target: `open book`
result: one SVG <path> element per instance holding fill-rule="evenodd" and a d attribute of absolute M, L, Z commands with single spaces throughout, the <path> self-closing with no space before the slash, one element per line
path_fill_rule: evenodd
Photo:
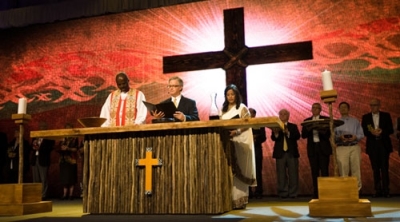
<path fill-rule="evenodd" d="M 165 114 L 164 118 L 173 118 L 173 115 L 177 110 L 173 102 L 169 102 L 165 103 L 154 104 L 144 101 L 143 102 L 149 112 L 157 110 L 157 111 L 161 111 Z"/>

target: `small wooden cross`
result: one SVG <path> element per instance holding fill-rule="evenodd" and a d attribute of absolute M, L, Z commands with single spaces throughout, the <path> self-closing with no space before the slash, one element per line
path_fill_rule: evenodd
<path fill-rule="evenodd" d="M 162 160 L 160 159 L 152 159 L 152 147 L 147 147 L 146 150 L 146 158 L 144 159 L 136 159 L 136 166 L 144 166 L 145 168 L 145 194 L 147 195 L 151 195 L 152 193 L 152 167 L 155 166 L 161 166 L 162 164 Z"/>

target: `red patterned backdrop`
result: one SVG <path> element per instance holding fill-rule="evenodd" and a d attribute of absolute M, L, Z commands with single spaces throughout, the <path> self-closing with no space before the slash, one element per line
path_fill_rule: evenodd
<path fill-rule="evenodd" d="M 102 105 L 109 92 L 115 88 L 114 80 L 115 74 L 121 71 L 126 72 L 131 79 L 131 86 L 143 91 L 148 101 L 156 103 L 168 97 L 166 86 L 167 79 L 173 75 L 180 75 L 185 81 L 183 94 L 197 101 L 201 120 L 207 120 L 211 92 L 218 92 L 217 104 L 222 105 L 225 85 L 225 75 L 222 69 L 177 73 L 165 75 L 161 72 L 163 56 L 222 50 L 224 46 L 223 25 L 223 9 L 244 7 L 246 45 L 250 47 L 312 40 L 314 60 L 251 66 L 247 68 L 248 105 L 258 110 L 258 116 L 275 116 L 282 107 L 291 111 L 291 121 L 299 125 L 303 119 L 309 116 L 311 104 L 320 101 L 319 92 L 322 88 L 321 72 L 326 69 L 331 70 L 334 87 L 338 92 L 338 101 L 348 101 L 351 105 L 351 115 L 360 119 L 363 114 L 369 112 L 369 101 L 373 96 L 382 100 L 382 109 L 391 113 L 393 120 L 400 116 L 398 102 L 400 98 L 400 3 L 394 0 L 380 1 L 338 1 L 316 0 L 295 1 L 289 0 L 275 1 L 253 0 L 212 0 L 208 1 L 161 8 L 74 20 L 14 29 L 2 30 L 0 37 L 0 70 L 2 78 L 0 82 L 0 131 L 6 132 L 11 140 L 15 126 L 10 116 L 17 111 L 18 97 L 28 97 L 28 112 L 33 117 L 27 127 L 26 138 L 31 130 L 36 130 L 39 121 L 46 121 L 51 129 L 62 128 L 66 122 L 71 122 L 78 128 L 77 118 L 88 116 L 98 116 Z M 264 145 L 264 189 L 266 195 L 276 195 L 275 161 L 271 157 L 273 145 L 269 139 Z M 300 140 L 300 194 L 311 194 L 311 179 L 304 140 Z M 399 144 L 393 135 L 393 142 L 396 151 L 391 154 L 390 171 L 392 192 L 400 195 L 400 160 L 397 150 Z M 362 159 L 363 193 L 373 193 L 372 175 L 368 158 L 364 153 Z M 58 196 L 62 193 L 58 183 L 57 155 L 54 151 L 50 175 L 50 195 Z M 338 118 L 337 104 L 334 104 L 334 117 Z M 328 108 L 323 104 L 323 114 L 327 114 Z M 267 130 L 268 138 L 271 132 Z"/>

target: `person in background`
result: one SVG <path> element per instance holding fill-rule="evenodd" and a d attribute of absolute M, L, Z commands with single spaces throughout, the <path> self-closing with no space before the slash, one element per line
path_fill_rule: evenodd
<path fill-rule="evenodd" d="M 5 172 L 7 167 L 6 166 L 7 155 L 8 143 L 7 134 L 3 132 L 0 132 L 0 184 L 5 183 L 6 177 L 6 172 Z"/>
<path fill-rule="evenodd" d="M 255 187 L 255 191 L 253 194 L 253 189 L 251 186 L 249 192 L 249 197 L 252 198 L 254 197 L 258 199 L 261 199 L 263 194 L 263 190 L 262 171 L 263 167 L 262 163 L 263 157 L 262 142 L 263 144 L 266 140 L 266 134 L 265 127 L 262 127 L 258 128 L 252 128 L 253 138 L 255 153 L 255 162 L 256 172 L 257 186 Z M 250 116 L 255 119 L 257 111 L 253 108 L 249 108 Z"/>
<path fill-rule="evenodd" d="M 234 173 L 232 193 L 232 201 L 234 209 L 245 209 L 248 202 L 249 194 L 249 186 L 256 186 L 256 176 L 254 160 L 254 151 L 253 134 L 251 128 L 238 128 L 228 132 L 234 145 L 234 150 L 232 159 L 236 159 L 236 164 L 234 164 Z M 235 85 L 231 84 L 225 88 L 224 93 L 225 100 L 223 104 L 220 119 L 245 118 L 251 118 L 248 108 L 242 103 L 242 99 L 238 89 Z"/>
<path fill-rule="evenodd" d="M 14 130 L 14 137 L 12 141 L 10 142 L 7 150 L 6 171 L 5 173 L 6 177 L 6 183 L 18 183 L 19 171 L 19 147 L 20 149 L 19 140 L 19 129 Z M 25 139 L 23 139 L 23 178 L 27 173 L 30 167 L 29 162 L 30 150 L 31 150 L 29 142 Z M 22 182 L 26 181 L 24 180 L 24 178 Z"/>
<path fill-rule="evenodd" d="M 129 80 L 128 76 L 124 73 L 118 73 L 116 76 L 116 82 L 118 89 L 109 94 L 101 110 L 100 116 L 107 119 L 102 125 L 103 127 L 112 126 L 126 126 L 138 124 L 144 124 L 146 120 L 147 113 L 147 109 L 142 101 L 145 101 L 145 97 L 143 93 L 136 89 L 130 88 L 129 84 Z"/>
<path fill-rule="evenodd" d="M 87 143 L 87 136 L 86 134 L 82 140 L 81 141 L 78 150 L 78 158 L 80 161 L 81 172 L 82 172 L 80 177 L 78 179 L 80 186 L 80 197 L 83 198 L 83 174 L 85 173 L 83 173 L 85 158 L 84 145 L 85 147 L 85 140 Z"/>
<path fill-rule="evenodd" d="M 364 136 L 363 130 L 360 123 L 356 118 L 349 116 L 350 105 L 346 102 L 341 102 L 339 105 L 339 109 L 341 116 L 340 120 L 344 121 L 344 124 L 335 128 L 334 130 L 335 134 L 336 150 L 337 162 L 339 171 L 339 175 L 343 177 L 353 176 L 357 178 L 358 186 L 360 192 L 362 187 L 361 172 L 361 148 L 358 143 Z"/>
<path fill-rule="evenodd" d="M 309 162 L 311 169 L 312 180 L 313 186 L 313 194 L 311 198 L 318 199 L 318 187 L 317 178 L 320 176 L 325 177 L 329 176 L 329 166 L 330 156 L 332 153 L 332 149 L 329 138 L 331 134 L 329 128 L 325 129 L 310 129 L 306 127 L 302 127 L 301 138 L 307 138 L 307 154 Z M 329 119 L 329 117 L 320 115 L 322 108 L 320 103 L 314 103 L 311 108 L 312 116 L 305 119 L 304 121 L 316 120 L 321 119 Z"/>
<path fill-rule="evenodd" d="M 380 111 L 380 107 L 381 103 L 379 99 L 371 99 L 370 104 L 371 112 L 363 115 L 361 124 L 366 138 L 366 153 L 368 154 L 373 172 L 374 184 L 375 192 L 372 197 L 382 197 L 390 198 L 389 187 L 390 183 L 389 176 L 389 158 L 390 154 L 393 150 L 392 144 L 390 136 L 394 131 L 391 115 L 387 112 Z"/>
<path fill-rule="evenodd" d="M 400 117 L 398 117 L 397 120 L 397 138 L 399 141 L 398 154 L 400 157 Z"/>
<path fill-rule="evenodd" d="M 58 152 L 60 156 L 59 159 L 60 181 L 63 187 L 63 195 L 61 199 L 62 201 L 67 199 L 71 200 L 75 199 L 73 198 L 74 187 L 77 182 L 77 161 L 78 153 L 79 139 L 76 137 L 65 137 L 60 143 L 59 147 Z M 65 128 L 72 128 L 72 124 L 67 123 Z"/>
<path fill-rule="evenodd" d="M 198 111 L 195 101 L 186 97 L 181 94 L 183 89 L 183 80 L 176 76 L 169 78 L 168 85 L 168 92 L 171 97 L 161 102 L 161 103 L 172 102 L 176 105 L 177 110 L 173 116 L 176 120 L 183 122 L 188 121 L 194 121 L 199 120 Z M 163 118 L 165 115 L 163 112 L 156 110 L 151 112 L 152 116 L 157 119 Z"/>
<path fill-rule="evenodd" d="M 32 169 L 32 175 L 33 183 L 42 183 L 42 200 L 47 200 L 48 180 L 48 169 L 51 163 L 50 156 L 52 151 L 54 147 L 55 142 L 56 141 L 42 138 L 34 138 L 32 141 L 31 161 Z M 43 122 L 39 122 L 39 130 L 47 130 L 47 123 Z"/>
<path fill-rule="evenodd" d="M 290 112 L 286 109 L 281 109 L 279 112 L 279 119 L 284 123 L 284 129 L 278 128 L 272 128 L 271 140 L 275 142 L 273 149 L 273 156 L 276 160 L 277 187 L 278 195 L 282 198 L 297 198 L 299 186 L 298 175 L 298 171 L 299 163 L 298 159 L 300 155 L 299 154 L 297 140 L 301 139 L 300 138 L 300 133 L 296 124 L 288 122 L 290 117 Z"/>

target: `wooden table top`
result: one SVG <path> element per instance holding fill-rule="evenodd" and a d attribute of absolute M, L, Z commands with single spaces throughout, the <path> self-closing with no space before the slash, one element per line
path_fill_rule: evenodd
<path fill-rule="evenodd" d="M 145 131 L 156 131 L 165 130 L 186 129 L 205 128 L 216 127 L 221 127 L 227 129 L 241 128 L 248 127 L 265 127 L 272 128 L 276 127 L 283 128 L 283 124 L 276 115 L 271 117 L 260 117 L 244 119 L 217 120 L 201 121 L 177 122 L 161 123 L 157 123 L 138 125 L 130 126 L 108 127 L 97 127 L 81 128 L 59 129 L 51 130 L 31 131 L 30 136 L 33 138 L 43 137 L 44 138 L 54 138 L 52 139 L 67 137 L 81 137 L 87 135 L 99 134 L 118 133 L 130 132 Z"/>

